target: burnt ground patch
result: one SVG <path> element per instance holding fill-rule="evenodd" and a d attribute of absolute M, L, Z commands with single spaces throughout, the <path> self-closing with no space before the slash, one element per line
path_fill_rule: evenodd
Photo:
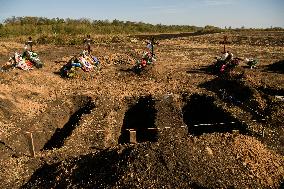
<path fill-rule="evenodd" d="M 156 128 L 155 122 L 157 111 L 155 108 L 155 100 L 150 96 L 146 96 L 144 97 L 140 97 L 136 104 L 132 105 L 125 114 L 121 131 L 121 134 L 119 138 L 119 143 L 121 144 L 128 143 L 129 141 L 129 129 L 133 129 L 136 130 L 136 138 L 137 142 L 145 142 L 147 141 L 156 142 L 158 137 L 157 136 L 157 131 L 148 128 Z"/>
<path fill-rule="evenodd" d="M 245 125 L 229 114 L 220 108 L 217 107 L 214 103 L 214 99 L 215 98 L 203 95 L 195 94 L 190 96 L 182 110 L 183 112 L 183 119 L 184 123 L 188 126 L 188 130 L 189 134 L 195 135 L 197 136 L 201 135 L 205 133 L 212 133 L 217 132 L 221 133 L 230 132 L 233 130 L 239 130 L 239 132 L 243 134 L 247 134 L 248 132 Z"/>
<path fill-rule="evenodd" d="M 48 142 L 44 145 L 43 150 L 50 150 L 54 148 L 59 148 L 63 146 L 64 144 L 65 139 L 71 135 L 73 131 L 79 123 L 81 119 L 82 115 L 91 113 L 91 110 L 95 108 L 95 105 L 91 97 L 83 97 L 80 99 L 75 99 L 78 101 L 77 108 L 78 110 L 73 113 L 70 117 L 68 121 L 62 128 L 58 128 Z"/>

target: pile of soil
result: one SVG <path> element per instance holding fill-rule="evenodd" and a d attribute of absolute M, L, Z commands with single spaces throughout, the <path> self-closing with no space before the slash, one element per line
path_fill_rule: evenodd
<path fill-rule="evenodd" d="M 260 142 L 251 137 L 241 135 L 221 134 L 212 134 L 210 135 L 204 135 L 198 138 L 190 137 L 155 143 L 143 143 L 136 145 L 126 145 L 120 146 L 95 153 L 91 153 L 80 157 L 68 159 L 55 164 L 45 164 L 35 172 L 29 181 L 22 188 L 122 188 L 231 188 L 276 188 L 280 186 L 280 181 L 283 177 L 284 173 L 283 167 L 284 163 L 283 158 L 269 150 Z"/>

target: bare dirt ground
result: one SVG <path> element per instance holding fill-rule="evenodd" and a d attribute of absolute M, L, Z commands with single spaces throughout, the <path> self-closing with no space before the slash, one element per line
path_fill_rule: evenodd
<path fill-rule="evenodd" d="M 241 58 L 252 57 L 260 60 L 257 69 L 249 69 L 244 63 L 237 67 L 230 78 L 221 78 L 208 72 L 208 66 L 212 65 L 215 56 L 219 56 L 223 46 L 219 44 L 224 34 L 214 34 L 174 37 L 162 35 L 156 48 L 157 61 L 139 76 L 131 71 L 132 65 L 145 49 L 144 36 L 135 36 L 138 40 L 128 37 L 108 43 L 94 45 L 93 52 L 101 62 L 101 70 L 88 73 L 80 72 L 76 79 L 62 79 L 58 73 L 61 67 L 74 55 L 80 53 L 82 46 L 34 46 L 45 66 L 41 69 L 26 71 L 15 69 L 0 73 L 0 188 L 7 188 L 279 188 L 284 187 L 284 100 L 280 97 L 284 95 L 284 32 L 252 32 L 228 33 L 230 44 L 226 47 L 236 56 Z M 4 65 L 13 51 L 21 51 L 22 45 L 15 42 L 0 42 L 0 65 Z M 130 144 L 127 128 L 137 130 L 137 144 Z M 31 132 L 33 136 L 35 157 L 32 157 Z"/>

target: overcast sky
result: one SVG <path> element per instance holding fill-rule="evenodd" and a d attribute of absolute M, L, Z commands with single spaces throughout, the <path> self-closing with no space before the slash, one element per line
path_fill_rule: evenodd
<path fill-rule="evenodd" d="M 259 28 L 276 27 L 284 27 L 284 0 L 0 0 L 0 21 L 13 16 L 35 16 L 53 18 L 89 18 L 95 20 L 111 20 L 116 19 L 124 21 L 140 21 L 155 24 L 193 25 L 198 26 L 212 25 L 220 27 L 230 26 L 235 27 Z"/>

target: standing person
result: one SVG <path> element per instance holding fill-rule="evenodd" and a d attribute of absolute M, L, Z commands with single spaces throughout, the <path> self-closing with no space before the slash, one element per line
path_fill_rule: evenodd
<path fill-rule="evenodd" d="M 28 51 L 32 51 L 33 41 L 32 42 L 32 37 L 31 36 L 27 39 L 29 40 L 25 42 L 25 49 Z"/>
<path fill-rule="evenodd" d="M 87 37 L 88 38 L 84 39 L 85 46 L 88 52 L 89 55 L 91 52 L 91 46 L 92 40 L 90 36 L 91 35 L 87 35 Z"/>

